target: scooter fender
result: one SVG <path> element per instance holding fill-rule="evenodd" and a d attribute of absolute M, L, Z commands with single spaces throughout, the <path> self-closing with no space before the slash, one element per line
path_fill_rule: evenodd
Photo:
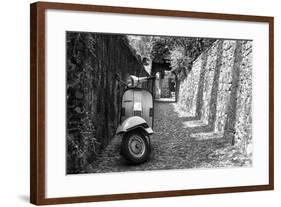
<path fill-rule="evenodd" d="M 140 128 L 146 132 L 149 135 L 153 134 L 153 130 L 149 127 L 144 119 L 138 116 L 132 116 L 123 121 L 122 124 L 117 128 L 116 135 L 126 133 L 135 129 Z"/>

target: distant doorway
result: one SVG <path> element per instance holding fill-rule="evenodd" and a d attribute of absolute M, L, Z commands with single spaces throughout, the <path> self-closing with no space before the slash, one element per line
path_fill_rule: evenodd
<path fill-rule="evenodd" d="M 156 101 L 167 102 L 176 102 L 176 98 L 177 78 L 175 73 L 170 71 L 164 71 L 163 75 L 159 72 L 156 73 L 155 88 L 154 86 L 155 91 L 154 92 Z"/>

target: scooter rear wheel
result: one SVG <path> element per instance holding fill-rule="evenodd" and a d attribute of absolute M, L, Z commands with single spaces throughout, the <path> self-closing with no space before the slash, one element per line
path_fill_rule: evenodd
<path fill-rule="evenodd" d="M 122 143 L 122 153 L 124 156 L 130 163 L 135 164 L 139 164 L 144 162 L 148 160 L 150 152 L 150 147 L 145 137 L 141 132 L 137 131 L 133 131 L 124 135 L 124 137 Z"/>

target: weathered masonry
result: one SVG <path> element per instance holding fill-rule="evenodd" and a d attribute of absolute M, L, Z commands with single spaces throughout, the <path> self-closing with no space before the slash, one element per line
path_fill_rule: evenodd
<path fill-rule="evenodd" d="M 176 107 L 181 110 L 187 120 L 182 124 L 191 131 L 191 138 L 200 139 L 207 139 L 222 138 L 227 139 L 233 144 L 237 144 L 241 145 L 243 150 L 247 153 L 247 149 L 252 143 L 252 61 L 252 41 L 234 40 L 217 40 L 208 50 L 204 52 L 194 61 L 192 69 L 186 78 L 180 84 L 179 95 L 179 99 Z"/>

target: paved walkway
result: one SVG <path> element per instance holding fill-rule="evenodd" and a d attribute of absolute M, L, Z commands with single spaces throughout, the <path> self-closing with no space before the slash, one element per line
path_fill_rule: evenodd
<path fill-rule="evenodd" d="M 250 164 L 248 159 L 239 157 L 240 155 L 234 147 L 230 146 L 223 139 L 197 140 L 190 138 L 190 133 L 188 128 L 184 127 L 184 118 L 180 118 L 174 109 L 174 103 L 168 103 L 156 102 L 155 105 L 154 134 L 151 138 L 152 151 L 149 161 L 139 165 L 129 165 L 120 154 L 120 147 L 121 141 L 120 137 L 115 137 L 112 141 L 95 162 L 89 167 L 88 172 L 107 172 L 130 171 L 155 170 L 168 169 L 179 169 L 196 168 L 215 167 L 238 166 L 242 166 Z M 228 152 L 233 152 L 232 154 Z"/>

